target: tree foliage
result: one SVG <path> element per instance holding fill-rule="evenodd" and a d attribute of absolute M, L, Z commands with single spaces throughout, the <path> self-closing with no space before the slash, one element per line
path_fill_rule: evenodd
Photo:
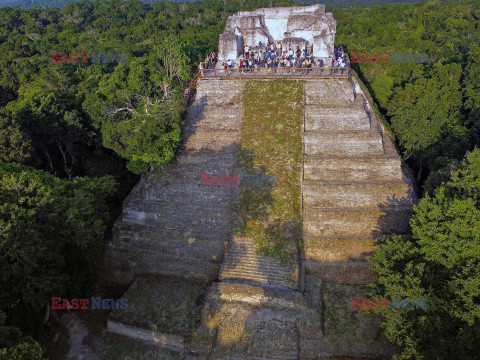
<path fill-rule="evenodd" d="M 97 178 L 84 178 L 76 177 L 70 181 L 60 179 L 42 171 L 21 165 L 0 163 L 0 286 L 3 290 L 0 294 L 0 310 L 6 313 L 8 323 L 33 331 L 39 324 L 50 298 L 56 296 L 80 295 L 95 279 L 96 269 L 102 260 L 104 241 L 103 236 L 109 216 L 106 205 L 106 200 L 115 191 L 115 182 L 111 177 Z"/>
<path fill-rule="evenodd" d="M 479 170 L 480 164 L 480 151 L 476 149 L 468 154 L 465 160 L 454 171 L 450 180 L 436 189 L 433 197 L 427 194 L 415 208 L 415 213 L 411 221 L 413 236 L 412 241 L 397 237 L 380 246 L 370 260 L 373 269 L 380 276 L 374 285 L 376 292 L 388 297 L 428 298 L 428 309 L 403 311 L 395 310 L 385 310 L 383 328 L 388 339 L 400 349 L 395 359 L 474 359 L 478 354 L 478 340 L 480 336 L 480 234 Z"/>

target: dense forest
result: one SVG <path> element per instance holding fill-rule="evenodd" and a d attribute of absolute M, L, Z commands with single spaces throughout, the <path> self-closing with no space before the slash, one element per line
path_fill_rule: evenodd
<path fill-rule="evenodd" d="M 142 173 L 169 163 L 180 140 L 182 120 L 186 109 L 183 90 L 195 73 L 198 62 L 216 48 L 227 17 L 237 11 L 269 6 L 293 6 L 292 0 L 207 1 L 188 3 L 155 2 L 149 5 L 136 0 L 83 1 L 70 3 L 62 9 L 0 8 L 0 171 L 0 359 L 41 359 L 46 357 L 44 342 L 36 343 L 47 326 L 44 322 L 50 297 L 82 298 L 92 292 L 113 221 L 119 213 L 121 202 Z M 472 0 L 442 2 L 433 0 L 426 3 L 345 8 L 330 8 L 338 22 L 336 40 L 347 51 L 429 53 L 430 61 L 426 64 L 354 63 L 354 68 L 371 93 L 380 116 L 395 138 L 400 153 L 417 178 L 421 198 L 412 220 L 413 239 L 387 239 L 371 259 L 372 268 L 380 275 L 372 290 L 376 296 L 428 297 L 429 311 L 384 312 L 383 332 L 397 347 L 397 359 L 477 359 L 480 333 L 480 152 L 477 148 L 480 137 L 480 2 Z M 124 63 L 99 63 L 74 61 L 74 53 L 127 53 L 128 61 Z M 71 54 L 72 62 L 52 62 L 53 51 Z"/>
<path fill-rule="evenodd" d="M 306 1 L 298 0 L 294 2 L 309 4 L 320 3 L 337 7 L 358 6 L 381 5 L 391 3 L 411 3 L 425 1 L 423 0 L 327 0 L 323 1 L 319 0 L 308 0 Z M 0 0 L 0 7 L 5 6 L 14 8 L 17 7 L 27 9 L 34 7 L 50 8 L 53 7 L 64 8 L 69 2 L 78 1 L 80 0 Z M 143 3 L 152 4 L 158 1 L 165 1 L 163 0 L 139 0 Z M 192 2 L 196 0 L 173 0 L 172 3 L 181 3 Z"/>

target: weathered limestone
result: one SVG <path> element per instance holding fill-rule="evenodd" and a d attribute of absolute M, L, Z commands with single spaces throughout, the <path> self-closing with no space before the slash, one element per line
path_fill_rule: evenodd
<path fill-rule="evenodd" d="M 396 234 L 405 235 L 409 233 L 409 221 L 416 198 L 412 182 L 408 176 L 389 138 L 367 110 L 363 94 L 355 92 L 355 86 L 347 80 L 314 80 L 306 83 L 305 88 L 306 99 L 304 145 L 303 212 L 303 226 L 305 253 L 305 267 L 307 274 L 315 275 L 326 281 L 355 284 L 369 283 L 374 278 L 368 267 L 366 260 L 375 247 L 377 238 Z"/>
<path fill-rule="evenodd" d="M 115 272 L 109 280 L 127 286 L 138 275 L 148 274 L 178 276 L 208 282 L 216 279 L 225 250 L 225 245 L 231 235 L 230 228 L 230 211 L 239 193 L 238 187 L 201 187 L 201 174 L 233 174 L 238 148 L 239 128 L 243 114 L 241 103 L 243 84 L 232 81 L 202 81 L 198 84 L 196 101 L 190 108 L 186 121 L 183 141 L 177 159 L 162 172 L 155 172 L 147 176 L 145 180 L 140 182 L 124 202 L 122 213 L 114 226 L 113 237 L 107 252 L 107 263 Z"/>
<path fill-rule="evenodd" d="M 403 179 L 403 173 L 401 167 L 401 160 L 398 158 L 378 158 L 306 158 L 304 164 L 304 179 L 315 181 L 334 181 L 340 179 L 347 181 L 366 181 L 370 180 L 387 181 L 397 181 Z"/>
<path fill-rule="evenodd" d="M 129 299 L 129 311 L 115 310 L 108 322 L 108 331 L 136 338 L 178 352 L 187 359 L 205 360 L 244 359 L 308 360 L 341 357 L 366 358 L 391 355 L 392 349 L 384 339 L 376 340 L 374 334 L 380 319 L 366 317 L 360 310 L 350 310 L 351 297 L 366 297 L 363 285 L 373 281 L 374 275 L 366 261 L 381 238 L 396 235 L 408 236 L 412 205 L 416 200 L 412 183 L 390 139 L 369 112 L 362 94 L 355 92 L 351 82 L 344 80 L 305 80 L 305 102 L 303 178 L 298 179 L 302 186 L 303 208 L 303 244 L 294 263 L 285 265 L 276 260 L 257 253 L 254 240 L 231 232 L 230 214 L 239 197 L 239 187 L 201 187 L 201 174 L 234 174 L 243 112 L 242 96 L 244 85 L 242 80 L 199 80 L 196 101 L 190 108 L 184 131 L 184 139 L 176 159 L 163 173 L 153 174 L 137 186 L 124 203 L 124 209 L 114 228 L 114 237 L 108 253 L 110 266 L 115 268 L 114 280 L 123 285 L 137 279 L 124 295 Z"/>
<path fill-rule="evenodd" d="M 217 335 L 211 359 L 280 359 L 291 360 L 298 359 L 299 353 L 299 344 L 302 338 L 317 338 L 322 335 L 320 314 L 306 302 L 304 296 L 300 293 L 286 290 L 265 288 L 245 284 L 225 283 L 226 282 L 212 285 L 207 298 L 202 321 L 208 329 L 216 329 Z"/>
<path fill-rule="evenodd" d="M 254 239 L 246 237 L 234 236 L 228 245 L 226 256 L 223 262 L 219 277 L 220 280 L 248 280 L 263 284 L 274 285 L 295 290 L 298 290 L 300 277 L 298 264 L 296 263 L 285 265 L 281 264 L 279 260 L 263 255 L 257 254 L 257 247 Z"/>
<path fill-rule="evenodd" d="M 307 42 L 313 46 L 313 56 L 318 57 L 331 57 L 333 53 L 334 39 L 336 28 L 336 22 L 331 12 L 325 14 L 325 6 L 320 4 L 310 6 L 300 7 L 289 7 L 261 8 L 251 12 L 241 11 L 231 16 L 227 19 L 225 31 L 220 37 L 219 44 L 219 60 L 235 59 L 242 54 L 244 45 L 257 46 L 261 41 L 264 45 L 269 41 L 282 41 L 284 49 L 300 47 L 304 49 Z"/>

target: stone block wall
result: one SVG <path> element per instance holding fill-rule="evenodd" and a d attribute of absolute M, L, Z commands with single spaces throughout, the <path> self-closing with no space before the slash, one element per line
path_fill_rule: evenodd
<path fill-rule="evenodd" d="M 257 46 L 260 41 L 265 44 L 269 41 L 282 41 L 288 38 L 297 38 L 303 40 L 292 43 L 291 39 L 285 46 L 298 46 L 307 42 L 313 45 L 314 56 L 326 58 L 332 56 L 336 29 L 336 22 L 331 12 L 325 14 L 325 6 L 320 4 L 303 7 L 287 7 L 261 8 L 251 12 L 238 12 L 227 19 L 225 30 L 220 37 L 219 44 L 219 60 L 233 59 L 233 53 L 242 54 L 244 45 Z M 238 36 L 241 41 L 235 38 L 234 35 Z"/>

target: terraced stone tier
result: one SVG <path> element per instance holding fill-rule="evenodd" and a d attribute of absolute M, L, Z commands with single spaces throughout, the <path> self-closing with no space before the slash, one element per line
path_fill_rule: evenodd
<path fill-rule="evenodd" d="M 305 268 L 306 274 L 318 277 L 325 281 L 348 284 L 367 284 L 373 282 L 376 278 L 376 273 L 372 270 L 370 268 L 369 264 L 365 262 L 320 262 L 313 260 L 305 260 Z"/>
<path fill-rule="evenodd" d="M 372 236 L 376 238 L 383 235 L 402 234 L 408 234 L 410 230 L 409 224 L 409 220 L 413 212 L 412 208 L 391 208 L 380 210 L 358 210 L 346 211 L 342 209 L 326 209 L 304 210 L 304 236 L 350 237 L 367 237 Z"/>
<path fill-rule="evenodd" d="M 205 281 L 211 281 L 217 277 L 226 243 L 231 235 L 231 207 L 236 203 L 240 191 L 238 186 L 202 186 L 202 174 L 210 174 L 220 177 L 237 175 L 235 169 L 240 124 L 243 117 L 242 97 L 243 84 L 234 80 L 198 82 L 197 99 L 189 110 L 184 129 L 182 142 L 179 147 L 177 159 L 162 170 L 158 170 L 147 175 L 133 190 L 124 202 L 123 210 L 114 227 L 112 240 L 107 251 L 107 267 L 114 269 L 112 277 L 116 283 L 128 283 L 138 274 L 179 275 L 189 278 Z"/>
<path fill-rule="evenodd" d="M 362 261 L 366 261 L 375 248 L 376 246 L 376 240 L 370 237 L 364 238 L 353 237 L 349 238 L 334 238 L 314 236 L 309 236 L 304 238 L 305 259 L 321 262 L 339 262 L 352 261 L 357 262 Z"/>
<path fill-rule="evenodd" d="M 219 277 L 220 280 L 231 280 L 250 281 L 293 289 L 297 289 L 299 280 L 299 269 L 297 263 L 282 265 L 279 260 L 274 258 L 257 254 L 257 248 L 254 240 L 250 238 L 244 238 L 237 235 L 230 241 L 227 248 L 227 252 L 222 265 Z"/>
<path fill-rule="evenodd" d="M 342 107 L 349 106 L 355 101 L 355 96 L 353 89 L 348 79 L 318 79 L 320 80 L 306 81 L 305 84 L 305 95 L 306 105 L 318 105 Z"/>
<path fill-rule="evenodd" d="M 196 177 L 192 179 L 192 183 L 188 184 L 174 183 L 169 186 L 163 187 L 155 185 L 144 189 L 143 194 L 144 199 L 166 203 L 191 204 L 202 206 L 206 209 L 214 210 L 218 207 L 226 203 L 231 203 L 239 193 L 239 186 L 201 186 L 201 176 Z"/>
<path fill-rule="evenodd" d="M 179 146 L 179 150 L 187 150 L 190 152 L 197 152 L 203 149 L 207 149 L 211 151 L 221 152 L 225 149 L 232 145 L 232 140 L 235 142 L 239 135 L 239 131 L 234 129 L 232 130 L 215 130 L 209 129 L 207 130 L 197 129 L 193 131 L 186 130 L 183 135 L 185 142 Z"/>
<path fill-rule="evenodd" d="M 363 297 L 367 298 L 369 289 L 361 285 L 342 284 L 327 282 L 323 282 L 324 324 L 324 336 L 313 339 L 302 339 L 300 343 L 300 350 L 299 359 L 303 360 L 334 359 L 350 360 L 359 359 L 386 360 L 392 357 L 394 350 L 383 335 L 377 336 L 376 332 L 381 321 L 381 315 L 370 316 L 363 311 L 351 309 L 351 297 Z"/>
<path fill-rule="evenodd" d="M 185 161 L 179 166 L 180 162 L 173 163 L 166 167 L 160 176 L 158 176 L 155 182 L 150 182 L 148 189 L 160 189 L 169 186 L 175 187 L 196 186 L 202 186 L 202 174 L 207 174 L 214 175 L 218 177 L 239 175 L 239 174 L 235 167 L 235 163 L 230 159 L 217 159 L 211 156 L 203 162 L 190 158 L 189 162 Z"/>
<path fill-rule="evenodd" d="M 321 329 L 315 325 L 320 323 L 320 314 L 310 309 L 300 293 L 290 291 L 274 290 L 243 284 L 221 283 L 213 285 L 206 298 L 206 303 L 203 314 L 203 323 L 205 327 L 217 330 L 217 337 L 213 352 L 209 358 L 214 359 L 268 359 L 289 360 L 298 359 L 300 338 L 307 336 L 311 338 L 321 336 Z"/>
<path fill-rule="evenodd" d="M 208 234 L 202 233 L 194 233 L 189 230 L 184 231 L 180 230 L 163 230 L 141 227 L 135 231 L 125 226 L 126 229 L 118 228 L 119 243 L 133 247 L 132 251 L 151 252 L 156 254 L 160 257 L 171 256 L 178 261 L 181 261 L 188 258 L 188 253 L 195 252 L 195 261 L 204 261 L 210 263 L 219 263 L 223 258 L 226 243 L 228 239 L 228 234 L 220 233 L 212 233 Z"/>
<path fill-rule="evenodd" d="M 361 158 L 346 158 L 332 157 L 330 158 L 306 157 L 304 161 L 304 180 L 309 181 L 371 181 L 375 180 L 382 181 L 398 181 L 403 179 L 403 174 L 399 157 L 381 158 L 383 157 Z"/>
<path fill-rule="evenodd" d="M 304 151 L 306 155 L 339 156 L 370 156 L 383 155 L 384 151 L 382 138 L 381 134 L 374 132 L 328 132 L 306 131 L 304 135 L 305 147 Z"/>
<path fill-rule="evenodd" d="M 229 219 L 225 211 L 217 212 L 206 208 L 183 205 L 179 207 L 185 212 L 156 213 L 152 213 L 144 211 L 128 210 L 123 211 L 120 219 L 123 224 L 131 224 L 160 229 L 171 229 L 188 230 L 192 232 L 200 232 L 211 231 L 218 232 L 229 228 Z M 165 210 L 172 207 L 165 206 Z"/>
<path fill-rule="evenodd" d="M 368 116 L 363 107 L 327 107 L 315 105 L 305 106 L 305 130 L 310 131 L 310 130 L 333 131 L 343 130 L 362 131 L 366 131 L 370 130 L 370 122 Z"/>
<path fill-rule="evenodd" d="M 241 103 L 245 84 L 243 81 L 227 80 L 215 80 L 200 80 L 197 84 L 197 90 L 196 101 L 206 101 L 210 105 L 228 105 Z"/>
<path fill-rule="evenodd" d="M 239 129 L 240 127 L 243 116 L 243 107 L 241 103 L 237 104 L 228 105 L 206 106 L 206 98 L 201 101 L 197 102 L 190 107 L 187 119 L 185 123 L 185 129 L 199 129 L 226 130 Z"/>
<path fill-rule="evenodd" d="M 390 182 L 384 183 L 380 182 L 356 182 L 352 183 L 332 182 L 304 183 L 303 192 L 304 206 L 310 209 L 315 208 L 377 208 L 399 206 L 411 206 L 415 198 L 412 187 L 402 180 L 398 182 Z"/>
<path fill-rule="evenodd" d="M 177 166 L 182 165 L 182 166 L 187 165 L 208 166 L 209 163 L 218 164 L 221 166 L 233 165 L 236 160 L 236 152 L 239 146 L 234 146 L 234 150 L 230 145 L 227 152 L 225 148 L 221 153 L 210 151 L 205 151 L 194 153 L 187 154 L 185 153 L 180 153 L 175 159 L 173 163 Z"/>

